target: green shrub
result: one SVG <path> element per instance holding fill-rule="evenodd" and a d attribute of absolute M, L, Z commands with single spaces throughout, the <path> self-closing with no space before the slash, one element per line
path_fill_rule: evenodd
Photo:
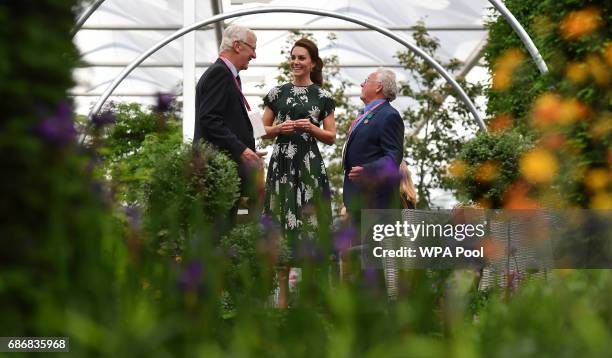
<path fill-rule="evenodd" d="M 458 161 L 454 165 L 463 166 L 452 181 L 459 199 L 467 201 L 481 202 L 485 201 L 495 208 L 500 208 L 502 204 L 504 193 L 520 176 L 519 167 L 519 160 L 522 154 L 532 146 L 531 141 L 517 131 L 506 131 L 499 134 L 480 133 L 473 139 L 465 144 L 458 156 Z"/>

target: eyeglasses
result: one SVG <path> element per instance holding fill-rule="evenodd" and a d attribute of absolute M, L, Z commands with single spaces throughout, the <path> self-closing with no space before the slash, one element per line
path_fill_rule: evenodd
<path fill-rule="evenodd" d="M 238 42 L 239 42 L 246 45 L 247 46 L 254 52 L 256 52 L 256 47 L 251 45 L 248 43 L 244 41 L 238 40 Z"/>

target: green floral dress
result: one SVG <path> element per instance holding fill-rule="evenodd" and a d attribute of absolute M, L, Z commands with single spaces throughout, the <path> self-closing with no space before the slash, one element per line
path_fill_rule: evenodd
<path fill-rule="evenodd" d="M 307 236 L 311 237 L 322 229 L 327 231 L 331 217 L 330 189 L 325 166 L 315 138 L 308 133 L 297 130 L 293 134 L 277 136 L 267 173 L 264 212 L 271 215 L 281 226 L 292 250 L 296 249 L 295 239 L 301 239 Z M 335 102 L 330 93 L 315 84 L 304 87 L 289 83 L 272 88 L 264 98 L 264 103 L 275 113 L 275 121 L 279 123 L 289 120 L 309 118 L 312 123 L 320 127 L 324 118 L 335 110 Z"/>

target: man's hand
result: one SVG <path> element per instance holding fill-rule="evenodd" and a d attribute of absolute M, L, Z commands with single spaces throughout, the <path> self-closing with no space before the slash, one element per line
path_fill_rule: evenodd
<path fill-rule="evenodd" d="M 365 172 L 363 167 L 359 166 L 355 166 L 353 167 L 352 167 L 348 175 L 350 180 L 351 180 L 358 183 L 364 183 L 365 181 Z"/>
<path fill-rule="evenodd" d="M 242 153 L 240 157 L 240 159 L 245 165 L 249 167 L 258 168 L 263 167 L 263 162 L 260 158 L 260 156 L 252 150 L 248 148 L 246 148 Z"/>

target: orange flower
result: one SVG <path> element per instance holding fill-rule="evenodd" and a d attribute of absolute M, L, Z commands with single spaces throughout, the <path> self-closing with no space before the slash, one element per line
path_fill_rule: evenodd
<path fill-rule="evenodd" d="M 510 115 L 506 114 L 501 114 L 496 117 L 489 122 L 488 125 L 489 130 L 493 133 L 497 133 L 502 132 L 512 127 L 513 119 Z"/>
<path fill-rule="evenodd" d="M 559 97 L 552 93 L 546 93 L 537 98 L 533 107 L 531 116 L 535 126 L 541 129 L 546 128 L 555 123 L 558 122 L 561 116 L 561 101 Z"/>
<path fill-rule="evenodd" d="M 600 57 L 593 54 L 589 54 L 586 59 L 586 62 L 592 75 L 599 86 L 606 86 L 609 82 L 610 73 L 607 67 Z"/>
<path fill-rule="evenodd" d="M 557 159 L 552 153 L 544 149 L 536 148 L 523 155 L 520 161 L 520 169 L 523 176 L 526 180 L 532 183 L 547 183 L 553 180 L 558 171 L 558 167 L 559 167 Z"/>
<path fill-rule="evenodd" d="M 581 37 L 589 34 L 599 27 L 601 22 L 601 14 L 599 9 L 592 7 L 591 7 L 580 10 L 571 12 L 565 16 L 561 23 L 560 28 L 562 37 L 568 40 L 575 40 Z"/>
<path fill-rule="evenodd" d="M 456 178 L 463 177 L 465 176 L 467 169 L 467 164 L 461 160 L 457 159 L 451 162 L 448 167 L 447 170 L 450 175 Z"/>
<path fill-rule="evenodd" d="M 499 173 L 498 164 L 494 162 L 490 161 L 485 161 L 476 167 L 475 174 L 475 179 L 480 182 L 487 183 L 492 181 L 496 179 Z"/>
<path fill-rule="evenodd" d="M 604 57 L 608 65 L 608 66 L 612 67 L 612 42 L 611 42 L 607 44 L 604 49 Z"/>
<path fill-rule="evenodd" d="M 492 87 L 494 89 L 500 91 L 507 89 L 512 84 L 512 74 L 514 70 L 523 60 L 525 56 L 521 50 L 517 48 L 509 48 L 496 60 L 494 67 Z"/>
<path fill-rule="evenodd" d="M 559 149 L 565 142 L 566 138 L 565 137 L 562 133 L 557 132 L 553 132 L 545 135 L 542 137 L 541 142 L 542 146 L 548 149 L 553 150 Z"/>
<path fill-rule="evenodd" d="M 584 119 L 588 115 L 589 111 L 588 107 L 580 101 L 576 99 L 570 99 L 562 102 L 561 106 L 561 110 L 560 123 L 565 125 L 573 123 L 580 119 Z"/>
<path fill-rule="evenodd" d="M 570 62 L 566 67 L 566 77 L 571 81 L 577 84 L 583 83 L 587 78 L 589 74 L 589 71 L 585 63 L 577 62 Z"/>
<path fill-rule="evenodd" d="M 504 194 L 503 200 L 504 202 L 504 208 L 509 209 L 535 209 L 540 207 L 536 200 L 532 199 L 528 195 L 530 188 L 528 184 L 523 181 L 518 181 L 508 188 Z"/>

